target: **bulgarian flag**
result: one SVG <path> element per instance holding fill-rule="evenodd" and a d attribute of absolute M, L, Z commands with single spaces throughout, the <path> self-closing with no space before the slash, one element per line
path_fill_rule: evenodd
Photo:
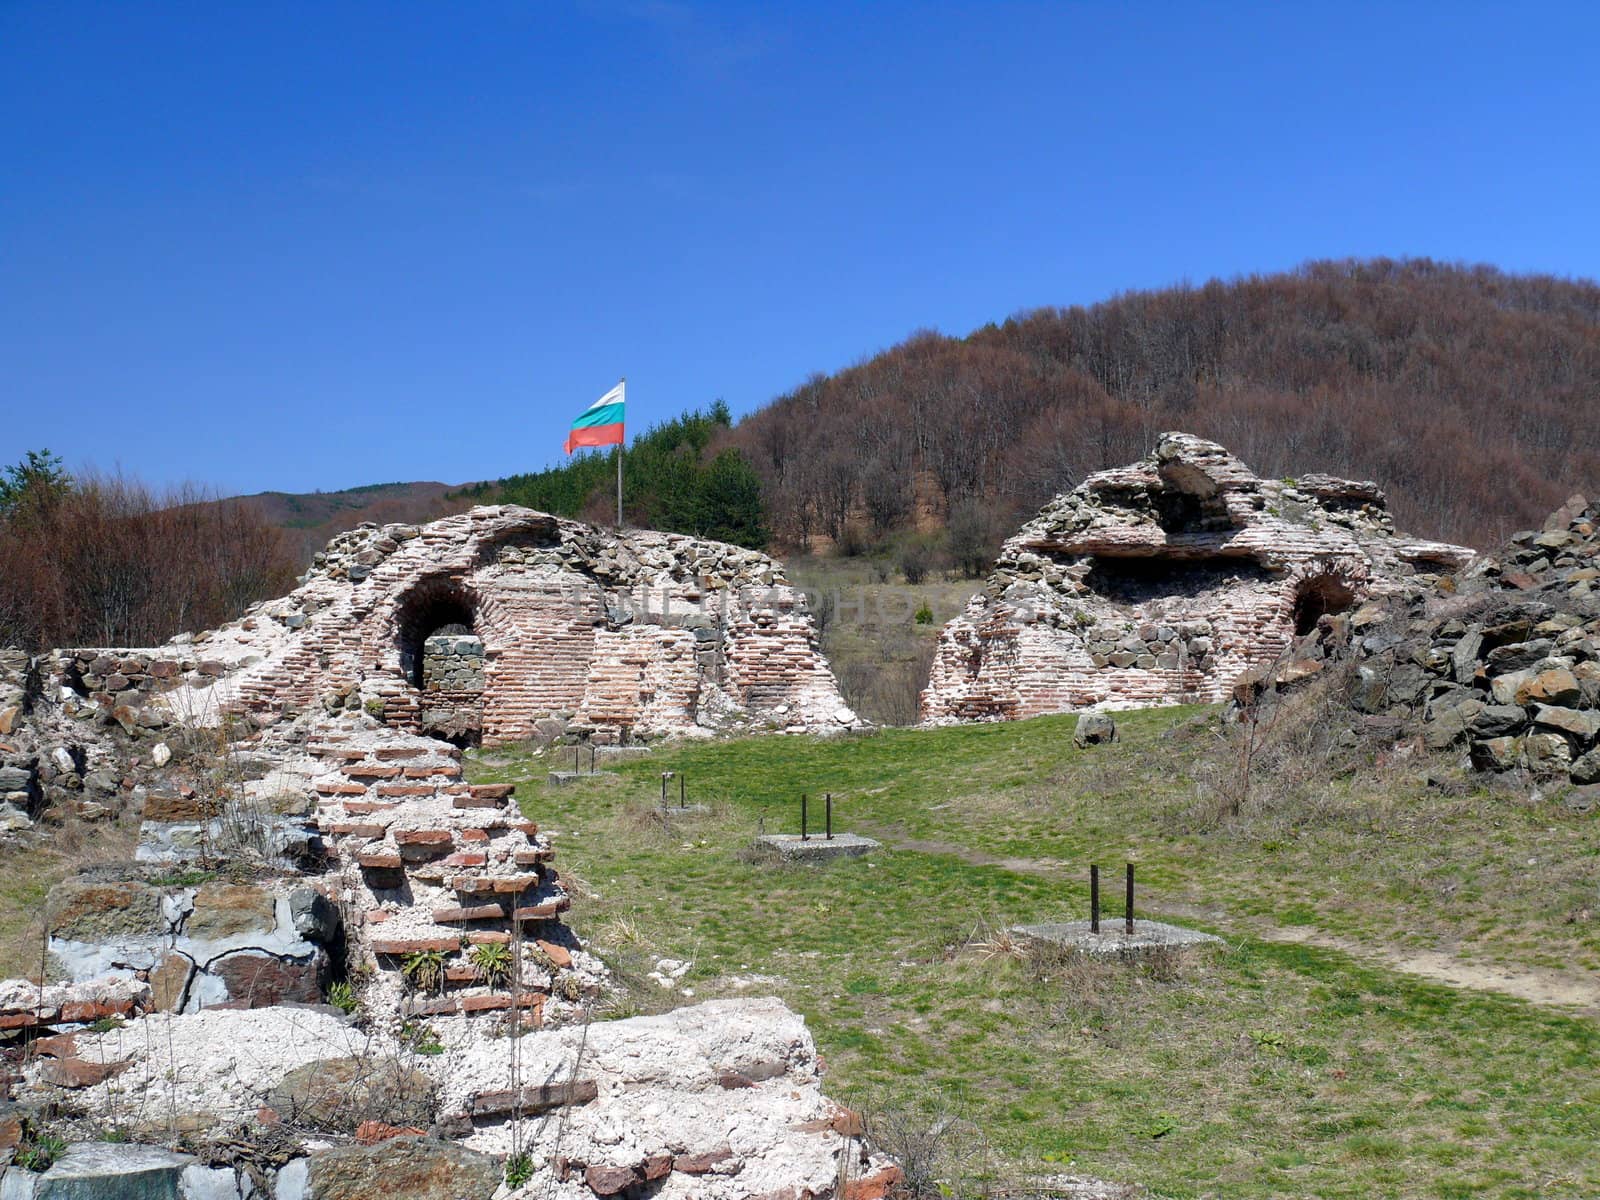
<path fill-rule="evenodd" d="M 621 381 L 596 401 L 574 421 L 564 446 L 565 453 L 571 454 L 575 449 L 624 444 L 625 381 Z"/>

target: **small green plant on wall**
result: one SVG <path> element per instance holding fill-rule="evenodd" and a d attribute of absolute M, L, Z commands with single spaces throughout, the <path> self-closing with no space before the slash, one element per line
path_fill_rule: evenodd
<path fill-rule="evenodd" d="M 422 950 L 406 955 L 402 965 L 402 973 L 416 991 L 433 992 L 441 989 L 444 981 L 444 953 L 438 950 Z"/>
<path fill-rule="evenodd" d="M 526 1153 L 518 1153 L 510 1156 L 506 1162 L 504 1179 L 507 1187 L 516 1188 L 526 1184 L 533 1176 L 533 1164 L 531 1156 Z"/>
<path fill-rule="evenodd" d="M 358 1002 L 352 985 L 347 981 L 339 981 L 330 986 L 327 997 L 329 1004 L 348 1014 L 356 1012 L 358 1008 Z"/>
<path fill-rule="evenodd" d="M 512 959 L 510 947 L 502 943 L 489 943 L 475 946 L 472 951 L 470 957 L 471 964 L 476 968 L 483 983 L 493 987 L 503 986 L 511 975 Z"/>

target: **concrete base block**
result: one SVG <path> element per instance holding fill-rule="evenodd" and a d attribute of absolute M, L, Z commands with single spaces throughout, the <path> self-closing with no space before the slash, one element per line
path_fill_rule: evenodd
<path fill-rule="evenodd" d="M 1089 920 L 1034 924 L 1018 926 L 1008 931 L 1028 939 L 1095 955 L 1133 956 L 1158 950 L 1174 948 L 1188 948 L 1207 943 L 1220 943 L 1221 939 L 1206 933 L 1158 921 L 1136 918 L 1132 935 L 1126 932 L 1123 919 L 1102 917 L 1100 933 L 1092 933 Z"/>
<path fill-rule="evenodd" d="M 830 840 L 818 832 L 803 840 L 798 834 L 783 834 L 763 835 L 757 839 L 757 844 L 770 848 L 786 862 L 824 862 L 842 858 L 864 856 L 881 848 L 881 843 L 873 839 L 853 834 L 836 832 Z"/>

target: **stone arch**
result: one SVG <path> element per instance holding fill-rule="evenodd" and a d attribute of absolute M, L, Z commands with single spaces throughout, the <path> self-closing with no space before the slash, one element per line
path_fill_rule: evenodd
<path fill-rule="evenodd" d="M 471 635 L 476 633 L 479 603 L 475 593 L 454 576 L 436 576 L 420 580 L 397 601 L 394 620 L 395 640 L 400 672 L 413 687 L 422 689 L 426 686 L 424 646 L 428 638 L 443 632 Z"/>

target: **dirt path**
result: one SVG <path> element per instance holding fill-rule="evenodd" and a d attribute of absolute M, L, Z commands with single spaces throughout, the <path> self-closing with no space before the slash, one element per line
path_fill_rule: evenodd
<path fill-rule="evenodd" d="M 1581 1009 L 1590 1014 L 1600 1014 L 1600 982 L 1583 976 L 1540 968 L 1508 968 L 1459 958 L 1437 951 L 1398 949 L 1326 934 L 1310 927 L 1270 927 L 1250 927 L 1250 932 L 1264 940 L 1310 945 L 1340 951 L 1356 958 L 1374 962 L 1403 973 L 1466 990 L 1497 992 L 1543 1006 Z"/>
<path fill-rule="evenodd" d="M 1199 917 L 1211 922 L 1229 924 L 1237 930 L 1266 941 L 1307 945 L 1334 950 L 1394 971 L 1465 990 L 1500 993 L 1541 1006 L 1580 1010 L 1591 1015 L 1600 1015 L 1600 977 L 1537 968 L 1510 968 L 1458 958 L 1443 952 L 1397 948 L 1324 933 L 1310 926 L 1279 926 L 1253 919 L 1235 920 L 1220 910 L 1168 905 L 1163 911 L 1165 915 Z M 976 866 L 992 867 L 1051 878 L 1060 877 L 1070 865 L 1062 860 L 996 856 L 952 843 L 904 837 L 889 827 L 870 831 L 892 847 L 923 853 L 950 855 Z"/>

